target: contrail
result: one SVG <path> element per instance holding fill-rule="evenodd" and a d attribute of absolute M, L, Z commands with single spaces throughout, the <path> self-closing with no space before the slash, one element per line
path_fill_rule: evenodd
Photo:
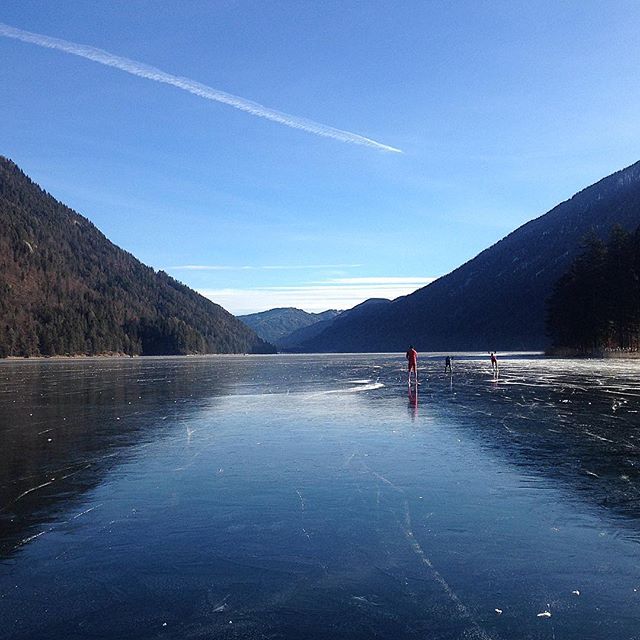
<path fill-rule="evenodd" d="M 223 103 L 256 116 L 268 119 L 287 126 L 344 142 L 361 145 L 389 152 L 402 153 L 401 150 L 378 142 L 369 138 L 275 110 L 254 102 L 216 89 L 185 77 L 173 75 L 146 64 L 118 56 L 101 49 L 19 29 L 0 22 L 0 36 L 11 38 L 43 47 L 63 51 L 107 66 L 116 68 L 136 76 L 171 85 L 206 99 Z"/>

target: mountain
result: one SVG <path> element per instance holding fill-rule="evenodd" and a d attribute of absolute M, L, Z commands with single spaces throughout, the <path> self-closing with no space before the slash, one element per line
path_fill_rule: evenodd
<path fill-rule="evenodd" d="M 281 341 L 293 332 L 316 324 L 320 322 L 329 321 L 341 312 L 334 310 L 328 310 L 321 313 L 309 313 L 297 308 L 287 307 L 289 308 L 276 308 L 262 312 L 239 316 L 237 317 L 251 328 L 263 339 L 280 347 Z"/>
<path fill-rule="evenodd" d="M 320 334 L 300 345 L 304 351 L 352 352 L 403 351 L 412 343 L 418 350 L 429 351 L 545 349 L 549 343 L 545 330 L 546 301 L 554 285 L 581 250 L 585 237 L 591 234 L 602 239 L 606 239 L 615 224 L 630 232 L 640 224 L 640 161 L 601 180 L 539 217 L 522 226 L 454 271 L 409 295 L 396 299 L 387 305 L 371 307 L 355 316 L 345 312 Z"/>
<path fill-rule="evenodd" d="M 35 184 L 10 159 L 0 156 L 0 356 L 27 356 L 69 354 L 123 353 L 149 355 L 167 354 L 271 352 L 275 349 L 225 310 L 162 272 L 155 271 L 109 241 L 90 221 L 59 202 Z"/>
<path fill-rule="evenodd" d="M 281 351 L 290 352 L 297 352 L 300 345 L 317 336 L 330 326 L 333 322 L 336 316 L 334 316 L 310 325 L 302 327 L 278 339 L 277 346 Z"/>
<path fill-rule="evenodd" d="M 349 310 L 340 312 L 335 315 L 329 315 L 314 324 L 299 329 L 279 339 L 277 345 L 282 351 L 299 352 L 302 350 L 302 346 L 332 326 L 336 320 L 348 317 L 356 317 L 365 310 L 367 311 L 375 305 L 384 304 L 390 304 L 390 301 L 386 299 L 369 299 Z M 324 315 L 330 312 L 325 312 L 317 315 Z"/>

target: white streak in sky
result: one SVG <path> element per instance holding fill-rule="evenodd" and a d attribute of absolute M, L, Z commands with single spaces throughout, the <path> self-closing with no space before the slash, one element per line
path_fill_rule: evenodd
<path fill-rule="evenodd" d="M 268 119 L 287 126 L 344 142 L 366 146 L 389 152 L 402 153 L 400 149 L 395 148 L 354 133 L 338 129 L 309 120 L 274 110 L 254 102 L 216 89 L 185 77 L 173 75 L 146 64 L 112 54 L 104 50 L 19 29 L 0 22 L 0 36 L 11 38 L 46 48 L 58 50 L 87 59 L 107 66 L 116 68 L 136 76 L 171 85 L 206 99 L 223 103 L 256 116 Z"/>
<path fill-rule="evenodd" d="M 240 266 L 224 265 L 181 265 L 168 268 L 171 271 L 252 271 L 267 270 L 295 270 L 318 269 L 336 269 L 361 267 L 363 265 L 357 264 L 328 264 L 326 265 L 264 265 L 260 266 L 244 265 Z"/>

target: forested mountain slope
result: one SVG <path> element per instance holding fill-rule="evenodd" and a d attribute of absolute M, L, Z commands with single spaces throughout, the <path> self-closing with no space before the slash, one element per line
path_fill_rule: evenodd
<path fill-rule="evenodd" d="M 580 192 L 542 216 L 527 223 L 449 274 L 407 296 L 394 300 L 391 304 L 372 308 L 355 316 L 344 313 L 318 336 L 305 342 L 301 347 L 306 351 L 403 351 L 410 342 L 419 350 L 497 350 L 544 349 L 549 341 L 545 333 L 546 301 L 555 282 L 563 275 L 582 248 L 585 237 L 590 234 L 605 239 L 616 224 L 629 231 L 640 225 L 640 162 L 607 177 Z"/>
<path fill-rule="evenodd" d="M 40 355 L 122 353 L 149 355 L 164 354 L 265 352 L 274 350 L 246 326 L 225 310 L 162 272 L 155 271 L 112 243 L 88 220 L 56 200 L 30 180 L 12 161 L 0 156 L 0 356 L 35 356 Z"/>
<path fill-rule="evenodd" d="M 298 330 L 306 328 L 321 322 L 329 320 L 341 313 L 336 310 L 329 310 L 319 313 L 311 313 L 292 307 L 276 308 L 261 312 L 239 316 L 237 317 L 256 332 L 261 338 L 280 347 L 282 340 Z"/>

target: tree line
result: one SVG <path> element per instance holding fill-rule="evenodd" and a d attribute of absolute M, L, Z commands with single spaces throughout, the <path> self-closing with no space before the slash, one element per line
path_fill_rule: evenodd
<path fill-rule="evenodd" d="M 273 352 L 274 347 L 261 340 L 254 332 L 222 308 L 161 271 L 155 271 L 112 243 L 87 219 L 57 201 L 31 181 L 14 163 L 0 156 L 0 357 L 120 353 L 139 355 Z"/>
<path fill-rule="evenodd" d="M 552 351 L 559 352 L 565 351 L 585 355 L 606 351 L 620 350 L 633 352 L 638 351 L 640 344 L 640 227 L 630 233 L 619 227 L 614 227 L 606 243 L 595 236 L 585 239 L 583 252 L 574 260 L 569 269 L 556 283 L 547 303 L 547 330 L 552 343 Z"/>

